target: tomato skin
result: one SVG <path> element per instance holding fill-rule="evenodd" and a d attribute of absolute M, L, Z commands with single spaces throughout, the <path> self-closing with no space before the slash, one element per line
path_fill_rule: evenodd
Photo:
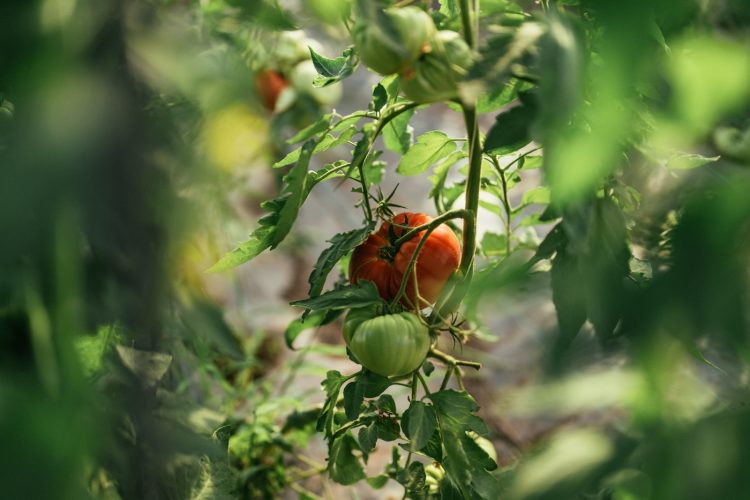
<path fill-rule="evenodd" d="M 345 341 L 348 345 L 356 329 L 365 321 L 371 319 L 377 315 L 377 306 L 367 307 L 352 309 L 347 315 L 344 321 L 343 330 L 343 336 Z"/>
<path fill-rule="evenodd" d="M 282 74 L 274 70 L 268 69 L 264 69 L 256 74 L 255 81 L 256 90 L 264 107 L 270 111 L 274 111 L 279 96 L 282 92 L 289 84 Z"/>
<path fill-rule="evenodd" d="M 353 333 L 348 343 L 348 347 L 363 367 L 375 373 L 386 377 L 406 375 L 419 368 L 425 359 L 430 347 L 431 342 L 428 328 L 416 314 L 406 312 L 402 313 L 378 316 L 362 322 Z"/>
<path fill-rule="evenodd" d="M 396 40 L 386 35 L 383 28 L 363 19 L 357 22 L 352 31 L 352 36 L 357 52 L 364 63 L 372 70 L 383 75 L 387 75 L 400 72 L 411 66 L 420 56 L 424 52 L 430 50 L 429 42 L 437 30 L 431 17 L 424 11 L 416 7 L 391 8 L 384 11 L 386 21 L 390 24 L 389 28 Z"/>
<path fill-rule="evenodd" d="M 402 75 L 400 79 L 400 86 L 405 96 L 416 102 L 434 102 L 448 100 L 455 98 L 457 94 L 459 81 L 466 75 L 473 59 L 472 51 L 460 35 L 453 31 L 443 30 L 438 32 L 432 45 L 434 50 L 415 63 L 413 71 Z"/>
<path fill-rule="evenodd" d="M 390 248 L 389 233 L 392 223 L 384 222 L 377 232 L 371 234 L 365 242 L 355 249 L 350 262 L 349 274 L 352 284 L 362 279 L 373 281 L 382 297 L 389 302 L 395 298 L 411 259 L 424 233 L 424 231 L 402 244 L 390 260 L 388 253 L 396 250 Z M 460 262 L 461 251 L 458 239 L 449 227 L 443 224 L 434 229 L 427 239 L 419 254 L 415 266 L 416 278 L 419 294 L 423 299 L 419 305 L 420 308 L 432 304 L 436 301 L 447 281 L 456 270 Z M 392 217 L 393 233 L 397 238 L 409 230 L 397 225 L 416 227 L 430 222 L 432 218 L 423 213 L 413 213 L 405 212 Z M 402 302 L 407 305 L 418 305 L 413 274 L 408 280 Z"/>

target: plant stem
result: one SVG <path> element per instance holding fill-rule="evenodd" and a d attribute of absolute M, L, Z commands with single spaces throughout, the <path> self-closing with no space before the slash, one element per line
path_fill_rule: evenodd
<path fill-rule="evenodd" d="M 447 368 L 443 381 L 440 388 L 441 391 L 446 389 L 447 385 L 449 381 L 454 368 L 453 365 L 449 365 Z"/>
<path fill-rule="evenodd" d="M 472 361 L 465 360 L 461 360 L 454 357 L 435 348 L 431 348 L 427 356 L 438 359 L 451 366 L 465 366 L 474 368 L 478 370 L 481 368 L 481 363 Z"/>
<path fill-rule="evenodd" d="M 431 230 L 450 219 L 462 218 L 465 220 L 471 218 L 472 214 L 468 210 L 462 209 L 458 209 L 446 212 L 428 223 L 415 227 L 411 229 L 394 241 L 394 246 L 398 247 L 407 241 L 411 239 L 421 232 L 427 230 Z"/>

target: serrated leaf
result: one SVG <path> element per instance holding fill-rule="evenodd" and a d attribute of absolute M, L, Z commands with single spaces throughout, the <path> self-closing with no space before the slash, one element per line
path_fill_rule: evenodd
<path fill-rule="evenodd" d="M 383 302 L 377 291 L 377 288 L 373 282 L 362 280 L 356 284 L 349 285 L 330 291 L 318 296 L 292 302 L 293 306 L 305 308 L 311 311 L 365 307 L 365 306 L 382 304 Z"/>
<path fill-rule="evenodd" d="M 434 408 L 420 401 L 412 401 L 411 406 L 403 413 L 401 424 L 404 434 L 411 440 L 411 450 L 418 451 L 424 447 L 435 432 L 437 421 Z"/>
<path fill-rule="evenodd" d="M 339 81 L 351 75 L 356 67 L 356 58 L 353 48 L 350 47 L 344 50 L 342 56 L 331 59 L 318 54 L 311 48 L 309 48 L 312 61 L 320 76 L 313 81 L 314 87 L 324 87 Z"/>
<path fill-rule="evenodd" d="M 449 155 L 456 150 L 456 145 L 444 132 L 438 131 L 431 131 L 420 136 L 417 141 L 403 156 L 397 168 L 397 172 L 401 175 L 407 176 L 416 175 L 423 173 L 433 164 Z"/>
<path fill-rule="evenodd" d="M 331 479 L 342 485 L 351 485 L 365 478 L 366 476 L 362 465 L 354 455 L 353 450 L 358 449 L 358 445 L 352 436 L 348 434 L 344 434 L 334 440 L 329 451 L 329 460 L 328 469 Z"/>
<path fill-rule="evenodd" d="M 310 284 L 309 297 L 319 296 L 325 284 L 327 276 L 341 258 L 364 241 L 375 226 L 371 224 L 366 227 L 338 234 L 328 241 L 332 244 L 321 253 L 309 277 L 308 282 Z"/>
<path fill-rule="evenodd" d="M 249 239 L 224 256 L 210 268 L 208 272 L 218 272 L 231 269 L 252 259 L 265 250 L 275 248 L 287 235 L 291 229 L 301 206 L 312 188 L 314 176 L 309 175 L 307 171 L 310 159 L 316 146 L 315 140 L 309 140 L 301 149 L 299 160 L 295 166 L 284 178 L 284 186 L 279 197 L 261 204 L 269 213 L 259 220 L 260 227 L 251 234 Z"/>

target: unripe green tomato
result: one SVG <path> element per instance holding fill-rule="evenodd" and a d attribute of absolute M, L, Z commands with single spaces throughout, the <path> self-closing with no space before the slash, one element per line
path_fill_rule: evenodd
<path fill-rule="evenodd" d="M 361 323 L 377 316 L 377 307 L 373 306 L 374 307 L 367 307 L 352 309 L 346 316 L 343 327 L 343 336 L 345 341 L 348 345 L 354 333 Z"/>
<path fill-rule="evenodd" d="M 389 26 L 381 26 L 371 20 L 361 18 L 353 28 L 352 37 L 359 57 L 370 69 L 383 75 L 394 74 L 409 69 L 423 53 L 430 50 L 430 42 L 434 37 L 436 30 L 434 23 L 429 15 L 417 7 L 390 8 L 384 11 Z"/>
<path fill-rule="evenodd" d="M 310 56 L 309 46 L 318 52 L 320 48 L 319 43 L 312 39 L 308 38 L 304 31 L 298 30 L 296 31 L 284 31 L 280 33 L 272 53 L 273 61 L 274 65 L 284 73 L 288 72 L 293 66 L 302 61 L 309 60 Z"/>
<path fill-rule="evenodd" d="M 436 35 L 432 50 L 415 63 L 413 71 L 404 73 L 400 79 L 401 88 L 406 96 L 416 102 L 435 102 L 453 99 L 457 96 L 458 84 L 466 74 L 473 60 L 472 51 L 460 35 L 456 32 L 443 30 Z"/>
<path fill-rule="evenodd" d="M 490 440 L 483 437 L 473 431 L 468 431 L 467 433 L 484 452 L 489 456 L 495 462 L 497 462 L 497 453 L 493 444 Z"/>
<path fill-rule="evenodd" d="M 434 495 L 438 493 L 441 481 L 442 481 L 445 475 L 445 472 L 441 465 L 436 463 L 432 463 L 424 467 L 426 477 L 425 478 L 425 482 L 429 489 L 429 493 Z"/>
<path fill-rule="evenodd" d="M 342 92 L 340 83 L 336 83 L 323 87 L 314 87 L 313 80 L 319 75 L 312 61 L 308 60 L 295 65 L 289 76 L 292 86 L 300 93 L 309 95 L 319 103 L 326 105 L 331 105 L 337 102 L 341 97 Z"/>
<path fill-rule="evenodd" d="M 430 336 L 427 326 L 423 324 L 417 315 L 407 312 L 402 313 L 379 316 L 363 321 L 354 331 L 348 343 L 349 348 L 362 366 L 375 373 L 386 377 L 406 375 L 419 368 L 425 359 L 430 347 Z"/>

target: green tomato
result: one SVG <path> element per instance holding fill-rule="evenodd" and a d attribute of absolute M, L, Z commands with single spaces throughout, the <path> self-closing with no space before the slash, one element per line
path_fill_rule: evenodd
<path fill-rule="evenodd" d="M 472 51 L 463 39 L 457 32 L 442 30 L 436 35 L 432 50 L 415 63 L 413 71 L 404 73 L 400 79 L 401 89 L 407 97 L 416 102 L 433 102 L 449 100 L 457 97 L 458 84 L 466 74 L 473 61 Z"/>
<path fill-rule="evenodd" d="M 312 47 L 316 52 L 320 52 L 320 44 L 316 41 L 307 37 L 304 31 L 298 30 L 296 31 L 283 31 L 279 33 L 277 41 L 272 53 L 272 65 L 281 70 L 283 74 L 287 72 L 296 64 L 302 61 L 310 59 L 310 53 L 309 48 Z"/>
<path fill-rule="evenodd" d="M 342 92 L 340 83 L 336 83 L 323 87 L 315 87 L 312 82 L 319 75 L 312 61 L 308 60 L 299 63 L 293 67 L 289 77 L 292 86 L 298 93 L 309 95 L 319 103 L 326 105 L 331 105 L 337 102 L 341 97 Z"/>
<path fill-rule="evenodd" d="M 376 306 L 372 306 L 370 307 L 364 307 L 350 310 L 346 317 L 343 327 L 343 336 L 346 343 L 348 345 L 355 331 L 363 322 L 373 318 L 379 314 Z"/>
<path fill-rule="evenodd" d="M 403 312 L 398 314 L 378 316 L 361 322 L 349 339 L 348 345 L 350 350 L 362 366 L 375 373 L 386 377 L 406 375 L 419 368 L 425 359 L 430 347 L 430 337 L 428 329 L 418 316 L 412 313 Z"/>
<path fill-rule="evenodd" d="M 434 23 L 429 15 L 417 7 L 405 7 L 384 10 L 383 25 L 361 17 L 353 29 L 352 34 L 353 41 L 360 58 L 370 69 L 383 75 L 393 74 L 409 69 L 423 53 L 430 50 L 430 42 L 434 37 L 436 30 Z"/>
<path fill-rule="evenodd" d="M 434 495 L 438 493 L 441 481 L 442 481 L 445 475 L 445 472 L 441 465 L 435 462 L 424 467 L 426 477 L 425 478 L 425 483 L 429 489 L 429 493 Z"/>

